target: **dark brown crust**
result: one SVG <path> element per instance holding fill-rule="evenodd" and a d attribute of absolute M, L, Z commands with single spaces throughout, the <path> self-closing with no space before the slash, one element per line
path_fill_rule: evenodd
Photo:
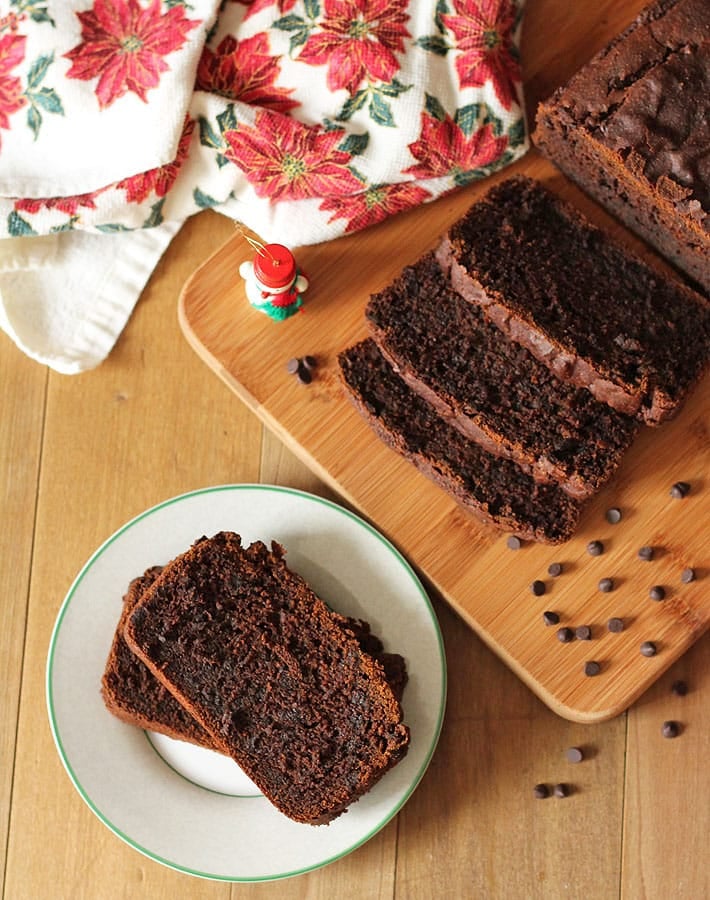
<path fill-rule="evenodd" d="M 222 752 L 232 757 L 273 804 L 293 820 L 315 825 L 329 822 L 369 789 L 406 754 L 410 734 L 401 719 L 401 707 L 379 663 L 361 650 L 353 635 L 336 622 L 327 607 L 283 561 L 283 549 L 275 543 L 270 551 L 259 541 L 244 549 L 237 534 L 225 533 L 202 539 L 170 563 L 144 594 L 128 619 L 123 635 L 132 650 L 208 732 Z M 332 714 L 338 722 L 349 716 L 363 718 L 360 705 L 354 711 L 347 700 L 349 687 L 342 679 L 357 672 L 358 697 L 380 718 L 348 737 L 349 744 L 339 744 L 334 729 L 328 730 L 330 747 L 324 748 L 319 742 Z M 331 768 L 316 782 L 294 780 L 283 767 L 294 752 L 308 771 L 326 750 L 337 758 L 337 780 Z M 310 697 L 308 708 L 300 708 L 294 698 L 283 708 L 284 685 L 299 684 L 301 667 L 316 665 L 318 673 L 302 690 Z M 282 630 L 307 644 L 322 647 L 322 658 L 301 656 L 293 644 L 279 643 Z M 319 683 L 342 699 L 337 704 L 319 705 L 313 687 Z M 297 730 L 298 742 L 290 738 L 286 727 L 267 727 L 267 719 L 281 716 Z M 254 665 L 264 678 L 265 664 L 275 680 L 266 682 L 248 676 Z M 279 606 L 280 599 L 259 584 L 279 585 L 280 596 L 288 597 L 288 606 Z M 343 668 L 332 669 L 331 659 L 342 659 Z M 372 727 L 379 736 L 376 743 L 368 743 Z M 206 649 L 218 645 L 223 658 Z M 300 725 L 302 717 L 320 726 Z M 297 749 L 304 740 L 309 750 Z"/>

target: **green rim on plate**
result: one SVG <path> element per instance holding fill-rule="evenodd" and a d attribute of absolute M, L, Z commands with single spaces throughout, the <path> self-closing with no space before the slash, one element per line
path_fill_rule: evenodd
<path fill-rule="evenodd" d="M 396 547 L 376 529 L 359 516 L 333 502 L 319 496 L 295 489 L 273 485 L 251 484 L 231 484 L 200 489 L 173 497 L 150 508 L 127 522 L 105 541 L 86 562 L 73 582 L 61 607 L 50 639 L 46 672 L 46 696 L 51 731 L 62 762 L 77 791 L 94 814 L 115 834 L 130 846 L 147 857 L 174 870 L 195 876 L 217 881 L 249 883 L 278 880 L 316 870 L 345 856 L 364 844 L 392 820 L 411 796 L 429 765 L 438 741 L 443 721 L 447 686 L 445 652 L 438 622 L 429 598 L 414 570 Z M 140 522 L 167 508 L 193 498 L 231 492 L 274 492 L 321 505 L 345 517 L 374 537 L 391 553 L 418 592 L 436 638 L 439 657 L 441 685 L 436 719 L 425 756 L 403 795 L 382 818 L 344 849 L 315 863 L 281 872 L 260 876 L 227 875 L 199 870 L 167 858 L 144 846 L 114 824 L 108 816 L 94 802 L 75 771 L 65 748 L 57 718 L 53 679 L 55 670 L 57 644 L 68 611 L 76 594 L 87 575 L 111 546 Z"/>

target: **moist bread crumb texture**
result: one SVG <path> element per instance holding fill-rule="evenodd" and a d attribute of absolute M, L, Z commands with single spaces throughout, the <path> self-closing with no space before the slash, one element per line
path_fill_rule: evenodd
<path fill-rule="evenodd" d="M 209 735 L 216 748 L 233 758 L 277 808 L 294 820 L 311 824 L 325 824 L 340 814 L 406 754 L 410 736 L 397 695 L 406 677 L 400 656 L 385 657 L 395 688 L 389 684 L 384 664 L 363 650 L 347 620 L 332 613 L 300 576 L 287 569 L 283 548 L 274 543 L 270 549 L 258 541 L 245 548 L 237 534 L 225 532 L 201 540 L 166 566 L 141 597 L 125 622 L 124 635 L 127 645 Z"/>
<path fill-rule="evenodd" d="M 385 443 L 400 453 L 480 519 L 522 538 L 558 544 L 572 536 L 584 502 L 614 473 L 642 424 L 657 425 L 677 414 L 690 391 L 707 370 L 710 348 L 710 303 L 696 292 L 650 268 L 538 182 L 518 175 L 495 186 L 449 229 L 434 253 L 426 254 L 370 300 L 365 311 L 370 338 L 339 354 L 342 382 L 351 401 Z"/>

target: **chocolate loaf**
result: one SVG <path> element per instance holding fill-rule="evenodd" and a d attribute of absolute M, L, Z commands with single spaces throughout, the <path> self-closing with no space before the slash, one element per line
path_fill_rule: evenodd
<path fill-rule="evenodd" d="M 537 483 L 511 460 L 493 456 L 476 443 L 468 439 L 436 413 L 431 405 L 407 386 L 380 353 L 374 341 L 368 339 L 342 352 L 338 358 L 344 385 L 352 402 L 383 441 L 414 464 L 422 472 L 452 495 L 460 504 L 480 520 L 525 539 L 558 544 L 571 536 L 578 522 L 581 506 L 557 485 Z"/>
<path fill-rule="evenodd" d="M 588 498 L 613 474 L 638 430 L 638 422 L 595 400 L 589 391 L 561 381 L 523 347 L 504 339 L 496 326 L 487 321 L 479 307 L 464 300 L 451 286 L 431 252 L 406 269 L 386 288 L 371 298 L 366 308 L 366 319 L 381 352 L 409 387 L 430 403 L 450 424 L 494 454 L 514 459 L 538 482 L 558 481 L 565 492 L 578 499 Z"/>
<path fill-rule="evenodd" d="M 707 0 L 661 0 L 646 8 L 634 22 L 538 108 L 534 142 L 545 155 L 586 191 L 706 290 L 710 291 L 710 25 L 710 5 Z"/>
<path fill-rule="evenodd" d="M 107 709 L 118 718 L 130 725 L 193 743 L 218 752 L 220 748 L 210 736 L 129 648 L 122 634 L 127 618 L 142 595 L 163 569 L 159 566 L 149 568 L 142 576 L 132 580 L 124 599 L 122 613 L 116 629 L 102 679 L 101 692 Z M 363 620 L 332 613 L 333 621 L 342 629 L 355 638 L 363 652 L 369 654 L 382 665 L 386 678 L 396 698 L 401 701 L 408 676 L 404 659 L 398 654 L 384 652 L 382 641 L 372 633 L 369 623 Z"/>
<path fill-rule="evenodd" d="M 382 775 L 406 754 L 409 736 L 400 705 L 386 679 L 383 667 L 361 649 L 355 637 L 337 623 L 332 613 L 299 576 L 287 569 L 281 547 L 275 542 L 269 550 L 261 541 L 244 548 L 238 535 L 224 531 L 209 539 L 203 538 L 169 564 L 144 593 L 127 619 L 123 634 L 129 647 L 211 736 L 217 748 L 233 758 L 273 804 L 293 820 L 315 825 L 329 822 L 374 785 Z"/>
<path fill-rule="evenodd" d="M 597 399 L 628 415 L 634 415 L 648 424 L 657 424 L 673 416 L 708 365 L 710 349 L 710 304 L 701 296 L 669 278 L 663 277 L 609 238 L 574 209 L 533 180 L 518 176 L 498 184 L 450 229 L 437 250 L 437 259 L 457 291 L 467 300 L 480 306 L 486 316 L 507 336 L 524 346 L 563 380 L 588 388 Z"/>

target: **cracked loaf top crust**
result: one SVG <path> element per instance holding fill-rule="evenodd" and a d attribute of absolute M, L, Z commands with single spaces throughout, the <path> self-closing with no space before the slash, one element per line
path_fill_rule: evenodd
<path fill-rule="evenodd" d="M 662 0 L 646 8 L 634 22 L 539 107 L 535 143 L 560 167 L 692 277 L 706 290 L 710 290 L 710 69 L 710 4 L 705 0 Z M 643 198 L 633 197 L 633 190 L 641 191 Z M 670 247 L 664 234 L 674 237 Z"/>
<path fill-rule="evenodd" d="M 452 284 L 468 301 L 476 303 L 505 334 L 527 348 L 563 379 L 588 388 L 597 399 L 653 425 L 674 415 L 707 366 L 710 355 L 710 303 L 673 279 L 664 277 L 615 242 L 572 207 L 532 179 L 517 176 L 495 186 L 450 228 L 436 253 L 443 270 L 449 270 Z"/>

